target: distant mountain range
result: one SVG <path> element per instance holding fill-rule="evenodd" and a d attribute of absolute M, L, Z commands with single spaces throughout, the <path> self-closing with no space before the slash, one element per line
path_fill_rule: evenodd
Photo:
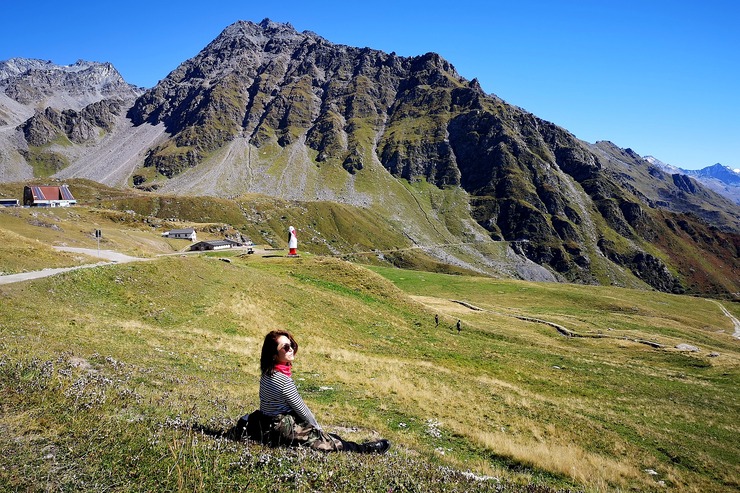
<path fill-rule="evenodd" d="M 645 160 L 665 171 L 672 174 L 683 174 L 694 178 L 710 189 L 728 198 L 738 204 L 740 204 L 740 169 L 733 169 L 718 163 L 699 170 L 688 170 L 679 168 L 661 161 L 652 156 L 646 156 Z"/>
<path fill-rule="evenodd" d="M 184 62 L 148 91 L 127 84 L 111 65 L 82 62 L 64 68 L 36 60 L 15 59 L 0 63 L 0 181 L 85 178 L 107 185 L 158 194 L 233 197 L 254 193 L 294 201 L 331 201 L 371 210 L 386 219 L 387 225 L 439 260 L 489 274 L 539 280 L 650 287 L 669 292 L 740 293 L 740 206 L 703 184 L 706 178 L 673 171 L 609 142 L 585 143 L 562 128 L 482 91 L 476 80 L 463 79 L 449 62 L 433 53 L 412 57 L 334 44 L 313 33 L 266 20 L 258 24 L 240 21 L 228 27 L 196 56 Z"/>

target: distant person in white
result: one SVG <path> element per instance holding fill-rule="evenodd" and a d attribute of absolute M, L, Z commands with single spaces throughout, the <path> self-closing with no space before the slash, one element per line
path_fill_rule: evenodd
<path fill-rule="evenodd" d="M 292 255 L 297 255 L 297 248 L 298 244 L 296 232 L 295 228 L 292 226 L 290 226 L 288 231 L 289 231 L 288 239 L 289 255 L 294 256 Z"/>

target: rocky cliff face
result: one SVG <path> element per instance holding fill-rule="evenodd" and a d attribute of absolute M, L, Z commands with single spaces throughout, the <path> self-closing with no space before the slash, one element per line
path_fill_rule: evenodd
<path fill-rule="evenodd" d="M 50 107 L 58 109 L 72 109 L 79 110 L 92 103 L 105 99 L 131 100 L 141 94 L 142 90 L 126 83 L 116 69 L 109 63 L 101 63 L 80 61 L 68 66 L 60 66 L 48 61 L 15 58 L 0 63 L 0 90 L 10 98 L 24 105 L 39 107 Z"/>
<path fill-rule="evenodd" d="M 28 144 L 32 146 L 43 146 L 49 143 L 59 136 L 63 136 L 75 143 L 81 144 L 94 139 L 100 129 L 110 132 L 114 126 L 115 116 L 122 114 L 124 102 L 120 100 L 103 100 L 91 104 L 78 111 L 69 109 L 60 111 L 49 106 L 43 111 L 37 110 L 36 114 L 18 127 L 22 130 Z"/>

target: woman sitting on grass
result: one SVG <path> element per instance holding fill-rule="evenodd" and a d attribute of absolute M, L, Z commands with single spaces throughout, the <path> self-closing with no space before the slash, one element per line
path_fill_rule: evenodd
<path fill-rule="evenodd" d="M 273 445 L 293 445 L 304 446 L 323 451 L 349 451 L 363 453 L 385 453 L 390 446 L 390 442 L 384 439 L 360 444 L 344 440 L 337 435 L 324 432 L 314 416 L 300 396 L 291 377 L 292 364 L 298 349 L 298 344 L 288 331 L 272 331 L 265 336 L 261 352 L 260 409 L 249 415 L 247 426 L 248 436 Z"/>

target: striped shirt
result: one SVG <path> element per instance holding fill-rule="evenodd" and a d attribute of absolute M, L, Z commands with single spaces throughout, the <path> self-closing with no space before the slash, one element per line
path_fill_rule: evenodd
<path fill-rule="evenodd" d="M 260 388 L 259 392 L 260 402 L 260 411 L 269 416 L 275 416 L 279 414 L 284 414 L 293 411 L 302 421 L 306 422 L 319 429 L 321 428 L 316 419 L 303 400 L 300 396 L 292 379 L 283 373 L 277 371 L 270 375 L 262 375 L 260 382 Z"/>

